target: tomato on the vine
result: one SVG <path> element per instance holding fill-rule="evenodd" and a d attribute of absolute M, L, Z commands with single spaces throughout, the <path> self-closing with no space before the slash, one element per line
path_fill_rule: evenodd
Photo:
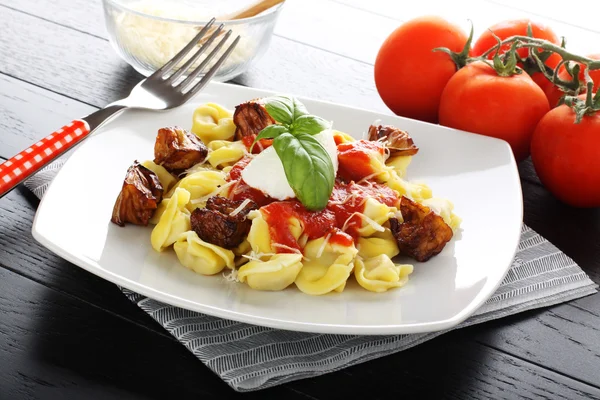
<path fill-rule="evenodd" d="M 519 19 L 517 20 L 510 20 L 501 22 L 492 26 L 483 32 L 473 46 L 473 56 L 480 56 L 489 49 L 497 45 L 496 35 L 500 40 L 504 40 L 512 36 L 527 36 L 528 25 L 531 25 L 532 35 L 534 38 L 546 40 L 556 45 L 560 45 L 560 41 L 558 37 L 551 28 L 539 22 L 526 19 Z M 539 70 L 531 74 L 531 79 L 546 92 L 547 88 L 553 87 L 553 85 Z M 547 66 L 553 69 L 560 63 L 561 57 L 557 53 L 553 53 L 545 62 Z M 522 59 L 527 58 L 529 49 L 525 48 L 516 49 L 518 54 Z M 500 52 L 503 53 L 510 49 L 511 44 L 506 44 L 501 47 Z M 487 56 L 490 60 L 493 56 L 494 52 Z"/>
<path fill-rule="evenodd" d="M 553 109 L 542 118 L 534 132 L 531 145 L 531 158 L 537 174 L 545 187 L 560 200 L 567 204 L 577 207 L 600 207 L 600 111 L 589 115 L 584 115 L 580 123 L 575 123 L 576 115 L 572 108 L 564 104 Z"/>
<path fill-rule="evenodd" d="M 447 82 L 457 70 L 455 63 L 447 53 L 431 51 L 435 48 L 445 47 L 454 52 L 460 53 L 464 48 L 468 38 L 464 31 L 459 27 L 439 17 L 420 17 L 407 22 L 402 25 L 389 35 L 380 48 L 374 66 L 374 75 L 376 86 L 380 96 L 386 105 L 397 115 L 435 123 L 438 118 L 438 107 L 441 94 Z"/>
<path fill-rule="evenodd" d="M 549 100 L 551 107 L 556 107 L 562 97 L 565 93 L 556 86 L 552 84 L 545 89 L 545 92 Z M 589 74 L 594 83 L 594 93 L 600 86 L 600 70 L 590 70 Z M 560 67 L 557 76 L 564 81 L 572 81 L 572 78 L 567 71 L 564 65 Z M 579 82 L 584 82 L 585 78 L 585 72 L 586 66 L 581 64 L 581 69 L 578 75 Z M 586 57 L 595 60 L 600 60 L 600 54 L 591 54 Z M 584 88 L 581 93 L 588 91 Z"/>
<path fill-rule="evenodd" d="M 550 109 L 547 98 L 542 91 L 527 74 L 523 73 L 506 76 L 500 76 L 493 67 L 482 61 L 478 61 L 469 64 L 458 71 L 448 82 L 441 96 L 439 112 L 439 121 L 442 125 L 471 132 L 503 139 L 509 143 L 517 161 L 523 160 L 528 156 L 531 137 L 538 122 Z"/>

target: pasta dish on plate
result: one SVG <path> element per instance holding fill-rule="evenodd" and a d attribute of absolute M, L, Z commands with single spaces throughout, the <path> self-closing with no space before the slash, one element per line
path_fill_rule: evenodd
<path fill-rule="evenodd" d="M 406 173 L 411 160 L 420 151 L 408 133 L 394 126 L 374 124 L 367 128 L 361 140 L 334 129 L 332 122 L 310 114 L 297 99 L 286 96 L 274 96 L 241 103 L 233 111 L 214 103 L 204 103 L 194 110 L 190 131 L 180 127 L 159 128 L 154 147 L 154 159 L 133 163 L 129 168 L 113 209 L 112 222 L 121 226 L 127 223 L 152 226 L 150 241 L 155 252 L 174 251 L 182 265 L 201 275 L 224 274 L 230 280 L 246 284 L 256 290 L 282 290 L 293 285 L 306 294 L 317 295 L 343 291 L 352 275 L 361 288 L 374 292 L 383 292 L 406 285 L 414 265 L 395 261 L 399 255 L 423 262 L 440 253 L 459 228 L 461 222 L 450 200 L 434 197 L 427 184 L 406 180 Z"/>

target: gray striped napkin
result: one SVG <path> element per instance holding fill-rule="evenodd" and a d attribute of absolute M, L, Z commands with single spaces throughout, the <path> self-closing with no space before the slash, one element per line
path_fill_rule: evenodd
<path fill-rule="evenodd" d="M 121 288 L 124 294 L 152 317 L 199 359 L 234 389 L 241 392 L 257 390 L 296 380 L 320 375 L 407 349 L 440 335 L 448 331 L 419 334 L 386 336 L 361 336 L 313 334 L 279 330 L 230 321 L 171 306 Z M 530 228 L 523 225 L 521 239 L 516 257 L 506 277 L 497 291 L 473 316 L 454 329 L 463 327 L 514 314 L 522 311 L 551 305 L 596 293 L 596 286 L 575 262 Z M 58 160 L 25 182 L 26 186 L 41 198 L 49 183 L 57 173 L 64 161 Z"/>

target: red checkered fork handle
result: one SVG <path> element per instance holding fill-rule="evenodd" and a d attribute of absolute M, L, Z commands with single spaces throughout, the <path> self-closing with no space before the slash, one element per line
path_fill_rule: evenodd
<path fill-rule="evenodd" d="M 87 122 L 83 120 L 75 120 L 19 153 L 10 159 L 0 164 L 0 197 L 2 197 L 20 183 L 24 181 L 51 161 L 74 146 L 90 133 L 90 128 Z"/>

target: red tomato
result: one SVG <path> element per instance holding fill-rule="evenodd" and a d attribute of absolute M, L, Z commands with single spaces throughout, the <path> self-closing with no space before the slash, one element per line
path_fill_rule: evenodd
<path fill-rule="evenodd" d="M 552 84 L 548 86 L 545 90 L 547 96 L 549 100 L 551 107 L 556 107 L 558 103 L 561 98 L 565 93 L 557 87 Z M 594 82 L 594 92 L 600 87 L 600 70 L 591 70 L 589 73 L 591 78 Z M 572 79 L 564 66 L 561 66 L 558 73 L 558 77 L 566 81 L 571 81 Z M 586 68 L 583 64 L 579 74 L 579 81 L 583 83 L 585 79 L 584 72 Z M 589 58 L 595 60 L 600 60 L 600 54 L 592 54 L 587 56 Z M 588 92 L 584 89 L 581 93 Z"/>
<path fill-rule="evenodd" d="M 421 17 L 403 24 L 392 33 L 381 46 L 374 65 L 374 76 L 377 89 L 383 101 L 395 114 L 407 117 L 435 123 L 438 117 L 438 109 L 440 96 L 447 82 L 457 70 L 455 64 L 449 56 L 442 52 L 433 52 L 432 49 L 439 47 L 446 47 L 455 52 L 461 52 L 467 41 L 467 36 L 461 28 L 439 17 Z"/>
<path fill-rule="evenodd" d="M 549 110 L 548 101 L 543 92 L 526 73 L 505 77 L 499 76 L 493 68 L 484 62 L 474 62 L 459 70 L 449 81 L 443 92 L 440 103 L 439 120 L 442 125 L 471 132 L 503 139 L 510 144 L 517 162 L 523 160 L 529 155 L 530 138 L 538 122 Z"/>
<path fill-rule="evenodd" d="M 540 23 L 526 19 L 514 20 L 504 21 L 492 26 L 488 30 L 484 31 L 475 43 L 473 47 L 473 55 L 478 56 L 494 46 L 497 45 L 497 41 L 492 34 L 492 32 L 502 40 L 506 39 L 512 36 L 519 35 L 526 36 L 528 24 L 531 24 L 533 37 L 546 40 L 555 44 L 560 45 L 560 40 L 551 28 Z M 535 72 L 531 76 L 535 83 L 545 91 L 554 85 L 540 72 Z M 555 68 L 561 60 L 560 54 L 553 53 L 545 63 L 551 68 Z M 528 56 L 528 48 L 521 48 L 516 51 L 522 59 Z M 510 45 L 508 44 L 501 47 L 501 53 L 510 49 Z M 493 58 L 494 52 L 488 56 L 489 60 Z"/>
<path fill-rule="evenodd" d="M 600 207 L 600 113 L 584 116 L 580 124 L 575 124 L 575 115 L 572 109 L 565 104 L 553 109 L 542 118 L 534 132 L 531 145 L 531 153 L 533 164 L 538 175 L 544 186 L 560 200 L 567 204 L 577 207 Z"/>

